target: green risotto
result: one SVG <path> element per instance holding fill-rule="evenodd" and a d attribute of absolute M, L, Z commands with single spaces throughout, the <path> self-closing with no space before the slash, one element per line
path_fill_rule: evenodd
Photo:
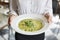
<path fill-rule="evenodd" d="M 40 20 L 30 19 L 25 19 L 23 20 L 18 23 L 18 25 L 19 29 L 30 32 L 36 31 L 40 30 L 43 26 L 42 22 Z"/>

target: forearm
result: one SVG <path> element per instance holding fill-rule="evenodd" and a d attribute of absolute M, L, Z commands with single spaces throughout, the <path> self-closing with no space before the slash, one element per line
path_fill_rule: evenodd
<path fill-rule="evenodd" d="M 15 15 L 17 15 L 16 11 L 17 9 L 17 4 L 16 0 L 10 0 L 10 9 L 9 7 L 10 12 L 8 13 Z"/>

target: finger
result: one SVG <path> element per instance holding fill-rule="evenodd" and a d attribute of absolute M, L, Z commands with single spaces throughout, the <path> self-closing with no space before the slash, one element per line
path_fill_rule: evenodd
<path fill-rule="evenodd" d="M 12 20 L 16 18 L 18 16 L 12 16 L 10 19 L 10 25 L 12 21 Z"/>
<path fill-rule="evenodd" d="M 49 22 L 47 23 L 52 23 L 52 18 L 51 17 L 47 20 Z"/>
<path fill-rule="evenodd" d="M 47 19 L 51 16 L 49 14 L 46 14 L 44 15 Z"/>

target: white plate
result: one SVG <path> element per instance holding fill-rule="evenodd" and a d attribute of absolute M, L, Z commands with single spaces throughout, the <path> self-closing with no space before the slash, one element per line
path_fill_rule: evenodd
<path fill-rule="evenodd" d="M 14 30 L 19 33 L 26 35 L 35 35 L 40 34 L 44 32 L 45 32 L 48 27 L 48 23 L 46 19 L 43 15 L 33 14 L 24 14 L 22 15 L 21 15 L 17 17 L 12 21 L 11 25 Z M 43 21 L 44 27 L 41 29 L 37 31 L 33 32 L 29 32 L 23 31 L 18 28 L 18 25 L 19 21 L 23 20 L 24 19 L 31 19 L 29 18 L 34 19 L 42 20 Z"/>

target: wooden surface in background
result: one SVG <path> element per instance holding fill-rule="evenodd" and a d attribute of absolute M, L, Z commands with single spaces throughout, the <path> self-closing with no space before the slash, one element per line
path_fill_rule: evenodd
<path fill-rule="evenodd" d="M 9 5 L 9 3 L 4 2 L 0 2 L 0 5 Z"/>

